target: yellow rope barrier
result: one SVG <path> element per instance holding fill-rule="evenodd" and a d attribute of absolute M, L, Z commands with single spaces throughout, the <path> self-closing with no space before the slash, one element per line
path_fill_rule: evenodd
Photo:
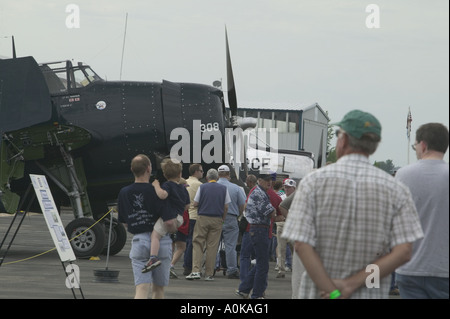
<path fill-rule="evenodd" d="M 33 256 L 19 260 L 4 263 L 1 265 L 8 265 L 17 263 L 33 259 L 39 257 L 48 253 L 55 250 L 57 248 L 55 247 L 51 249 Z M 81 233 L 69 240 L 71 241 L 82 235 L 93 227 L 102 220 L 109 214 L 113 211 L 115 211 L 114 207 L 113 209 L 112 207 L 108 212 L 99 219 L 92 225 Z"/>

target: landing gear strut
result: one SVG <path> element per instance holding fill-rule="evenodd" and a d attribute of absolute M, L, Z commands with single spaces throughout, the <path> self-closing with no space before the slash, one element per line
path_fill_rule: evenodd
<path fill-rule="evenodd" d="M 41 170 L 69 197 L 74 213 L 75 219 L 66 226 L 66 232 L 71 242 L 75 255 L 80 258 L 88 258 L 92 256 L 98 256 L 107 250 L 106 244 L 109 231 L 109 226 L 107 232 L 104 224 L 109 225 L 110 221 L 109 216 L 98 222 L 90 218 L 84 216 L 94 216 L 86 190 L 86 185 L 83 166 L 80 159 L 74 160 L 70 153 L 66 151 L 63 145 L 59 145 L 60 150 L 64 163 L 60 161 L 49 168 L 38 162 L 35 162 Z M 126 230 L 122 224 L 113 219 L 113 227 L 111 237 L 110 255 L 117 254 L 124 247 L 126 240 Z M 103 214 L 108 212 L 106 204 L 100 207 L 94 203 L 93 209 L 104 209 Z"/>

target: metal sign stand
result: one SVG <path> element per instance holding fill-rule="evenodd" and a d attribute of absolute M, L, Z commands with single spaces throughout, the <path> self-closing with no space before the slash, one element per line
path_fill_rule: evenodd
<path fill-rule="evenodd" d="M 53 240 L 58 251 L 63 269 L 66 276 L 66 286 L 72 290 L 72 293 L 75 299 L 77 299 L 74 287 L 80 290 L 81 297 L 84 299 L 84 295 L 81 288 L 79 280 L 79 270 L 77 265 L 73 263 L 76 259 L 71 246 L 64 242 L 62 240 L 61 236 L 66 236 L 58 214 L 55 214 L 54 202 L 44 176 L 38 175 L 30 175 L 33 183 L 29 185 L 22 199 L 17 212 L 14 216 L 8 229 L 0 245 L 0 249 L 1 249 L 15 222 L 19 212 L 24 213 L 17 226 L 5 252 L 1 258 L 0 256 L 0 268 L 2 264 L 23 222 L 23 221 L 36 197 L 38 197 L 41 208 L 52 236 Z M 46 187 L 43 191 L 38 188 L 36 184 L 36 178 L 38 178 L 40 183 L 43 181 Z M 31 196 L 25 211 L 21 210 L 26 200 Z M 53 226 L 49 225 L 49 218 L 53 219 L 54 223 Z M 31 191 L 33 185 L 35 189 L 35 193 Z M 43 201 L 47 201 L 46 205 L 43 204 Z M 66 267 L 65 262 L 69 263 Z M 64 240 L 68 240 L 67 238 L 63 238 Z M 43 196 L 48 196 L 44 198 Z"/>
<path fill-rule="evenodd" d="M 78 272 L 79 272 L 78 267 L 78 266 L 71 261 L 69 261 L 69 263 L 66 267 L 63 261 L 61 261 L 62 266 L 66 275 L 66 286 L 71 289 L 74 299 L 78 299 L 75 292 L 75 288 L 79 289 L 82 299 L 85 299 L 80 284 Z M 68 270 L 72 271 L 69 274 Z"/>
<path fill-rule="evenodd" d="M 31 198 L 25 211 L 22 211 L 22 208 L 25 202 L 28 198 L 30 195 L 30 193 L 32 186 L 30 183 L 19 205 L 18 209 L 11 222 L 4 236 L 0 245 L 0 251 L 16 221 L 17 215 L 18 217 L 19 212 L 23 214 L 20 220 L 7 247 L 7 248 L 2 257 L 0 257 L 0 268 L 3 263 L 4 259 L 5 259 L 14 240 L 22 224 L 24 219 L 28 212 L 36 196 L 34 192 L 31 193 Z"/>
<path fill-rule="evenodd" d="M 107 253 L 106 266 L 104 270 L 102 269 L 95 269 L 94 271 L 94 275 L 96 279 L 95 282 L 103 282 L 114 283 L 118 282 L 118 278 L 119 272 L 118 270 L 109 270 L 108 267 L 110 251 L 111 236 L 112 232 L 113 216 L 113 210 L 111 210 L 110 213 L 110 221 L 109 232 L 107 249 Z"/>

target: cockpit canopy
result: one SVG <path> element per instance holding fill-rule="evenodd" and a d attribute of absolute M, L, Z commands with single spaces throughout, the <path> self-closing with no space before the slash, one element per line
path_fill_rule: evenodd
<path fill-rule="evenodd" d="M 58 94 L 67 94 L 71 90 L 88 86 L 90 84 L 97 81 L 103 81 L 88 65 L 84 65 L 80 62 L 73 66 L 71 61 L 67 60 L 68 61 L 63 61 L 46 63 L 42 63 L 39 65 L 46 81 L 51 95 Z"/>

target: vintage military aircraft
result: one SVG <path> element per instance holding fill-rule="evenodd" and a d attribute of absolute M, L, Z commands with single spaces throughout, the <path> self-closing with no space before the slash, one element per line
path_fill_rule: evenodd
<path fill-rule="evenodd" d="M 223 133 L 225 129 L 238 127 L 237 102 L 227 36 L 226 35 L 228 101 L 232 116 L 228 119 L 223 93 L 218 87 L 192 83 L 154 82 L 106 81 L 99 77 L 88 65 L 66 61 L 38 64 L 33 57 L 17 57 L 13 49 L 13 58 L 0 60 L 0 212 L 15 213 L 30 182 L 29 173 L 47 175 L 57 205 L 69 205 L 73 208 L 75 219 L 65 227 L 69 238 L 76 238 L 71 242 L 77 257 L 97 256 L 105 249 L 107 227 L 101 222 L 89 228 L 108 211 L 108 205 L 115 202 L 120 188 L 132 182 L 133 178 L 130 172 L 130 161 L 138 153 L 148 154 L 152 161 L 154 172 L 160 172 L 158 165 L 163 158 L 168 156 L 172 147 L 177 141 L 171 139 L 171 130 L 182 127 L 191 132 L 198 129 L 194 123 L 204 129 L 213 129 Z M 126 230 L 114 218 L 110 254 L 115 254 L 122 249 L 126 241 Z M 313 168 L 312 154 L 305 152 L 291 153 L 290 156 L 301 160 L 301 165 L 306 165 L 308 170 Z M 217 167 L 223 163 L 203 163 L 205 167 Z M 234 136 L 234 143 L 242 137 Z M 210 141 L 202 140 L 202 147 Z M 105 224 L 109 226 L 109 219 L 105 218 Z M 76 236 L 85 231 L 83 236 Z"/>

